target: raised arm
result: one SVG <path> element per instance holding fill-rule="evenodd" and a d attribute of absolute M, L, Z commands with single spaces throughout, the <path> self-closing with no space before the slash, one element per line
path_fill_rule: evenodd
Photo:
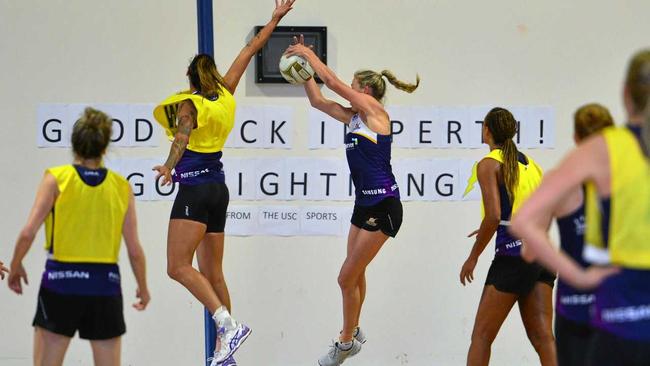
<path fill-rule="evenodd" d="M 59 192 L 56 180 L 51 174 L 46 173 L 43 178 L 39 187 L 34 204 L 32 208 L 27 222 L 21 231 L 16 241 L 13 257 L 11 261 L 8 283 L 9 288 L 18 294 L 22 294 L 22 284 L 21 280 L 28 285 L 28 280 L 27 275 L 22 264 L 23 259 L 29 250 L 38 231 L 47 216 L 51 211 L 54 205 L 55 200 Z"/>
<path fill-rule="evenodd" d="M 311 106 L 327 114 L 333 118 L 346 124 L 348 124 L 354 115 L 351 108 L 347 108 L 335 102 L 324 97 L 313 78 L 305 82 L 304 86 L 306 93 L 310 102 Z"/>
<path fill-rule="evenodd" d="M 463 265 L 460 275 L 460 280 L 463 285 L 474 280 L 473 271 L 481 254 L 490 241 L 497 229 L 500 222 L 501 212 L 497 175 L 501 165 L 496 161 L 492 159 L 484 159 L 477 165 L 477 173 L 483 201 L 485 216 L 482 221 L 478 230 L 475 242 L 467 259 Z"/>
<path fill-rule="evenodd" d="M 144 310 L 149 302 L 150 298 L 146 277 L 146 264 L 145 255 L 139 240 L 137 229 L 137 220 L 134 197 L 132 192 L 130 192 L 129 202 L 123 226 L 123 235 L 128 254 L 131 267 L 137 283 L 136 297 L 140 300 L 132 305 L 138 310 Z"/>
<path fill-rule="evenodd" d="M 171 172 L 183 155 L 188 144 L 192 129 L 196 126 L 197 112 L 193 103 L 188 100 L 184 100 L 180 105 L 178 109 L 177 120 L 177 131 L 165 164 L 156 166 L 152 169 L 158 172 L 156 180 L 162 176 L 163 178 L 162 185 L 168 185 L 172 183 Z"/>
<path fill-rule="evenodd" d="M 297 55 L 302 57 L 311 65 L 315 72 L 328 88 L 350 102 L 353 107 L 370 117 L 380 114 L 386 114 L 382 104 L 370 95 L 356 91 L 337 77 L 335 73 L 320 60 L 312 50 L 304 45 L 304 38 L 301 34 L 299 40 L 289 47 L 285 53 L 286 56 Z"/>
<path fill-rule="evenodd" d="M 253 56 L 264 46 L 270 37 L 273 31 L 283 17 L 291 10 L 295 0 L 275 0 L 276 6 L 271 19 L 260 31 L 240 52 L 225 75 L 224 79 L 231 94 L 234 93 L 241 78 Z"/>

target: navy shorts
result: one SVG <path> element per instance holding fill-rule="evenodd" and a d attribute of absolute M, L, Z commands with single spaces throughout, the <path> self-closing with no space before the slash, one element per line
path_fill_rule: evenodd
<path fill-rule="evenodd" d="M 587 365 L 592 366 L 646 366 L 650 365 L 650 342 L 646 342 L 623 339 L 615 336 L 607 332 L 597 329 L 594 333 L 587 355 Z"/>
<path fill-rule="evenodd" d="M 380 230 L 385 234 L 391 237 L 395 237 L 399 231 L 402 221 L 403 210 L 402 205 L 399 199 L 394 197 L 389 197 L 372 206 L 363 206 L 355 205 L 351 220 L 351 224 L 368 231 L 376 231 Z"/>
<path fill-rule="evenodd" d="M 498 290 L 502 292 L 514 293 L 520 296 L 525 296 L 532 290 L 537 282 L 545 283 L 552 287 L 556 278 L 555 274 L 551 273 L 537 263 L 528 263 L 518 256 L 511 256 L 501 255 L 495 257 L 490 267 L 486 280 L 485 285 L 492 285 Z"/>
<path fill-rule="evenodd" d="M 126 333 L 126 328 L 123 313 L 123 300 L 121 295 L 113 296 L 95 296 L 60 294 L 41 287 L 39 291 L 36 315 L 33 321 L 33 325 L 47 330 L 53 333 L 72 338 L 78 330 L 80 338 L 90 340 L 105 340 L 118 337 Z"/>
<path fill-rule="evenodd" d="M 589 324 L 582 324 L 566 318 L 560 314 L 556 314 L 555 321 L 555 337 L 558 361 L 558 366 L 587 366 L 587 361 L 586 356 L 591 344 L 594 330 Z"/>
<path fill-rule="evenodd" d="M 225 226 L 227 209 L 229 201 L 229 192 L 225 183 L 204 183 L 206 184 L 193 185 L 179 184 L 179 189 L 172 208 L 170 219 L 183 219 L 201 222 L 207 226 L 206 232 L 211 233 L 223 233 Z"/>

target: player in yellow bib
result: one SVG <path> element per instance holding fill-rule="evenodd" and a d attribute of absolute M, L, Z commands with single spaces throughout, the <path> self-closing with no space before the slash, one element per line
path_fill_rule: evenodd
<path fill-rule="evenodd" d="M 488 273 L 476 316 L 466 365 L 488 365 L 491 352 L 491 345 L 514 304 L 518 303 L 523 323 L 530 341 L 538 354 L 541 365 L 556 365 L 556 353 L 552 330 L 552 292 L 555 276 L 536 264 L 526 263 L 521 257 L 521 240 L 510 235 L 507 230 L 511 216 L 538 186 L 542 176 L 541 168 L 529 157 L 518 151 L 513 139 L 516 133 L 517 124 L 513 115 L 504 108 L 494 108 L 486 115 L 483 125 L 483 141 L 489 145 L 490 153 L 476 165 L 466 193 L 478 182 L 481 190 L 484 216 L 471 251 L 460 272 L 460 281 L 464 285 L 474 279 L 473 273 L 479 257 L 496 232 L 495 256 Z"/>
<path fill-rule="evenodd" d="M 558 168 L 548 175 L 538 190 L 522 208 L 514 219 L 512 229 L 526 240 L 530 257 L 535 257 L 550 268 L 557 271 L 564 281 L 580 289 L 595 289 L 595 302 L 591 309 L 591 325 L 596 328 L 586 360 L 588 365 L 611 366 L 618 365 L 635 366 L 648 365 L 650 353 L 650 166 L 647 147 L 650 143 L 650 49 L 635 54 L 630 63 L 624 89 L 624 100 L 629 119 L 628 126 L 609 128 L 589 139 L 567 155 Z M 583 184 L 588 185 L 585 197 L 586 225 L 584 259 L 594 265 L 585 269 L 566 254 L 553 249 L 543 221 L 561 204 L 569 192 L 579 188 Z"/>
<path fill-rule="evenodd" d="M 242 76 L 252 57 L 262 48 L 281 19 L 291 10 L 295 0 L 276 0 L 276 6 L 270 21 L 240 53 L 224 76 L 220 75 L 211 56 L 203 54 L 195 56 L 187 70 L 190 90 L 170 96 L 154 109 L 154 117 L 173 142 L 167 161 L 162 165 L 154 167 L 163 184 L 179 183 L 179 189 L 173 205 L 168 228 L 167 249 L 167 271 L 169 276 L 181 284 L 212 313 L 217 329 L 217 343 L 211 365 L 236 365 L 232 355 L 248 337 L 251 331 L 247 326 L 234 320 L 230 314 L 230 298 L 222 270 L 224 243 L 224 230 L 229 196 L 221 161 L 223 147 L 234 124 L 235 112 L 235 102 L 233 95 Z M 198 259 L 199 272 L 191 265 L 195 251 Z"/>
<path fill-rule="evenodd" d="M 140 300 L 133 305 L 137 310 L 144 310 L 150 299 L 146 281 L 144 253 L 138 239 L 134 198 L 129 183 L 121 176 L 102 166 L 102 158 L 110 141 L 112 120 L 102 112 L 88 108 L 73 128 L 72 143 L 75 159 L 74 164 L 48 168 L 40 186 L 27 223 L 17 239 L 8 284 L 13 291 L 22 295 L 22 282 L 27 283 L 27 275 L 22 263 L 40 227 L 45 220 L 46 248 L 48 256 L 39 291 L 37 311 L 33 323 L 35 329 L 34 364 L 46 366 L 62 365 L 65 353 L 72 337 L 78 330 L 80 338 L 90 340 L 96 365 L 120 365 L 121 336 L 126 330 L 124 321 L 120 271 L 117 263 L 122 236 L 125 240 L 130 262 L 138 285 L 137 296 Z"/>

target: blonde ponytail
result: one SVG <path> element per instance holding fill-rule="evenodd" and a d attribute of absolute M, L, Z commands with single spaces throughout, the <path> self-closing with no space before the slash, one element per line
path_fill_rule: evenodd
<path fill-rule="evenodd" d="M 420 77 L 416 73 L 416 83 L 414 84 L 407 83 L 399 80 L 396 77 L 391 71 L 387 70 L 383 70 L 380 75 L 384 76 L 388 81 L 388 82 L 398 89 L 406 92 L 411 93 L 415 91 L 418 87 L 420 82 Z"/>
<path fill-rule="evenodd" d="M 382 101 L 385 95 L 386 89 L 386 83 L 384 77 L 394 86 L 398 89 L 411 93 L 418 87 L 420 80 L 419 76 L 416 77 L 416 84 L 411 84 L 403 82 L 397 79 L 391 71 L 385 70 L 380 73 L 370 70 L 362 70 L 355 72 L 354 76 L 362 88 L 367 86 L 371 88 L 372 96 L 377 100 Z"/>

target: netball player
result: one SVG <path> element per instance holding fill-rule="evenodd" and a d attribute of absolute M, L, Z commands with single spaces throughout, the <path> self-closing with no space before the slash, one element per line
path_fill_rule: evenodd
<path fill-rule="evenodd" d="M 555 335 L 559 366 L 576 366 L 585 365 L 585 357 L 593 331 L 590 322 L 589 308 L 593 304 L 595 297 L 591 291 L 583 291 L 573 288 L 560 277 L 558 281 L 556 300 Z M 585 219 L 584 214 L 584 187 L 580 187 L 566 196 L 553 214 L 557 219 L 560 239 L 560 247 L 583 267 L 588 267 L 587 263 L 582 257 L 584 242 Z M 606 127 L 613 126 L 614 122 L 607 108 L 597 104 L 589 104 L 581 107 L 574 113 L 574 140 L 578 145 L 589 136 L 600 131 Z M 549 216 L 548 225 L 551 225 Z"/>
<path fill-rule="evenodd" d="M 529 157 L 519 152 L 513 140 L 517 126 L 516 120 L 508 110 L 494 107 L 485 117 L 482 133 L 483 141 L 489 145 L 490 153 L 478 163 L 469 187 L 478 180 L 481 191 L 485 215 L 478 230 L 474 245 L 460 272 L 460 281 L 464 285 L 474 279 L 473 273 L 480 255 L 496 232 L 495 256 L 488 273 L 476 317 L 466 365 L 488 365 L 492 344 L 501 326 L 514 304 L 518 303 L 523 323 L 529 339 L 539 356 L 542 365 L 556 365 L 556 355 L 552 329 L 552 290 L 555 276 L 536 264 L 526 263 L 520 255 L 522 241 L 508 234 L 507 229 L 511 215 L 537 186 L 541 180 L 542 172 L 538 165 Z"/>
<path fill-rule="evenodd" d="M 513 220 L 512 231 L 525 239 L 530 255 L 557 272 L 569 284 L 582 289 L 595 288 L 596 299 L 592 311 L 591 323 L 596 328 L 587 357 L 587 365 L 647 365 L 650 358 L 650 291 L 648 285 L 650 281 L 650 172 L 646 149 L 650 144 L 650 119 L 648 115 L 650 90 L 650 50 L 643 50 L 635 55 L 630 62 L 624 88 L 624 100 L 629 119 L 627 127 L 609 128 L 589 139 L 570 152 L 558 168 L 548 175 L 535 194 L 531 196 Z M 570 193 L 579 188 L 586 183 L 586 226 L 584 260 L 597 265 L 584 269 L 564 252 L 558 252 L 552 247 L 543 223 Z"/>
<path fill-rule="evenodd" d="M 276 0 L 276 6 L 270 21 L 241 51 L 225 75 L 220 75 L 211 56 L 203 54 L 195 56 L 187 70 L 190 90 L 170 96 L 154 109 L 154 116 L 173 141 L 167 161 L 162 165 L 154 167 L 163 184 L 179 183 L 179 189 L 172 210 L 168 229 L 167 254 L 169 276 L 187 288 L 212 314 L 217 327 L 218 344 L 211 364 L 234 365 L 232 355 L 252 332 L 248 327 L 235 321 L 230 315 L 230 298 L 223 274 L 222 265 L 226 213 L 229 197 L 221 161 L 223 147 L 234 124 L 235 112 L 235 102 L 233 95 L 244 72 L 252 57 L 262 48 L 281 19 L 291 10 L 295 0 Z M 195 251 L 198 257 L 199 271 L 193 268 L 192 261 Z"/>
<path fill-rule="evenodd" d="M 341 81 L 331 69 L 321 62 L 311 49 L 304 46 L 304 36 L 287 49 L 286 56 L 299 55 L 308 61 L 327 87 L 351 103 L 349 108 L 324 98 L 312 77 L 305 85 L 305 90 L 312 106 L 348 125 L 349 132 L 345 137 L 346 153 L 351 176 L 355 187 L 355 203 L 348 237 L 347 256 L 340 271 L 338 282 L 342 291 L 344 324 L 338 341 L 333 342 L 329 352 L 318 360 L 320 366 L 340 365 L 347 357 L 358 354 L 365 339 L 358 326 L 360 314 L 366 291 L 365 269 L 389 237 L 394 237 L 400 228 L 402 217 L 402 208 L 398 189 L 391 167 L 391 134 L 390 119 L 382 103 L 386 89 L 386 80 L 398 89 L 411 93 L 418 87 L 419 79 L 415 85 L 401 82 L 389 71 L 376 72 L 367 70 L 356 71 L 350 87 Z"/>
<path fill-rule="evenodd" d="M 33 324 L 35 328 L 34 364 L 40 366 L 61 365 L 72 336 L 78 331 L 80 338 L 90 340 L 95 365 L 116 366 L 120 364 L 121 337 L 125 332 L 120 270 L 117 264 L 122 236 L 125 241 L 131 266 L 137 282 L 136 295 L 140 300 L 132 306 L 138 310 L 144 310 L 150 299 L 146 280 L 145 257 L 137 235 L 137 224 L 133 193 L 126 179 L 102 166 L 102 158 L 110 141 L 112 120 L 101 112 L 88 107 L 73 127 L 72 146 L 75 157 L 74 164 L 55 167 L 46 170 L 27 222 L 17 239 L 8 280 L 9 288 L 22 295 L 22 280 L 27 284 L 27 275 L 22 263 L 41 225 L 45 221 L 47 260 L 38 296 L 38 305 Z"/>

